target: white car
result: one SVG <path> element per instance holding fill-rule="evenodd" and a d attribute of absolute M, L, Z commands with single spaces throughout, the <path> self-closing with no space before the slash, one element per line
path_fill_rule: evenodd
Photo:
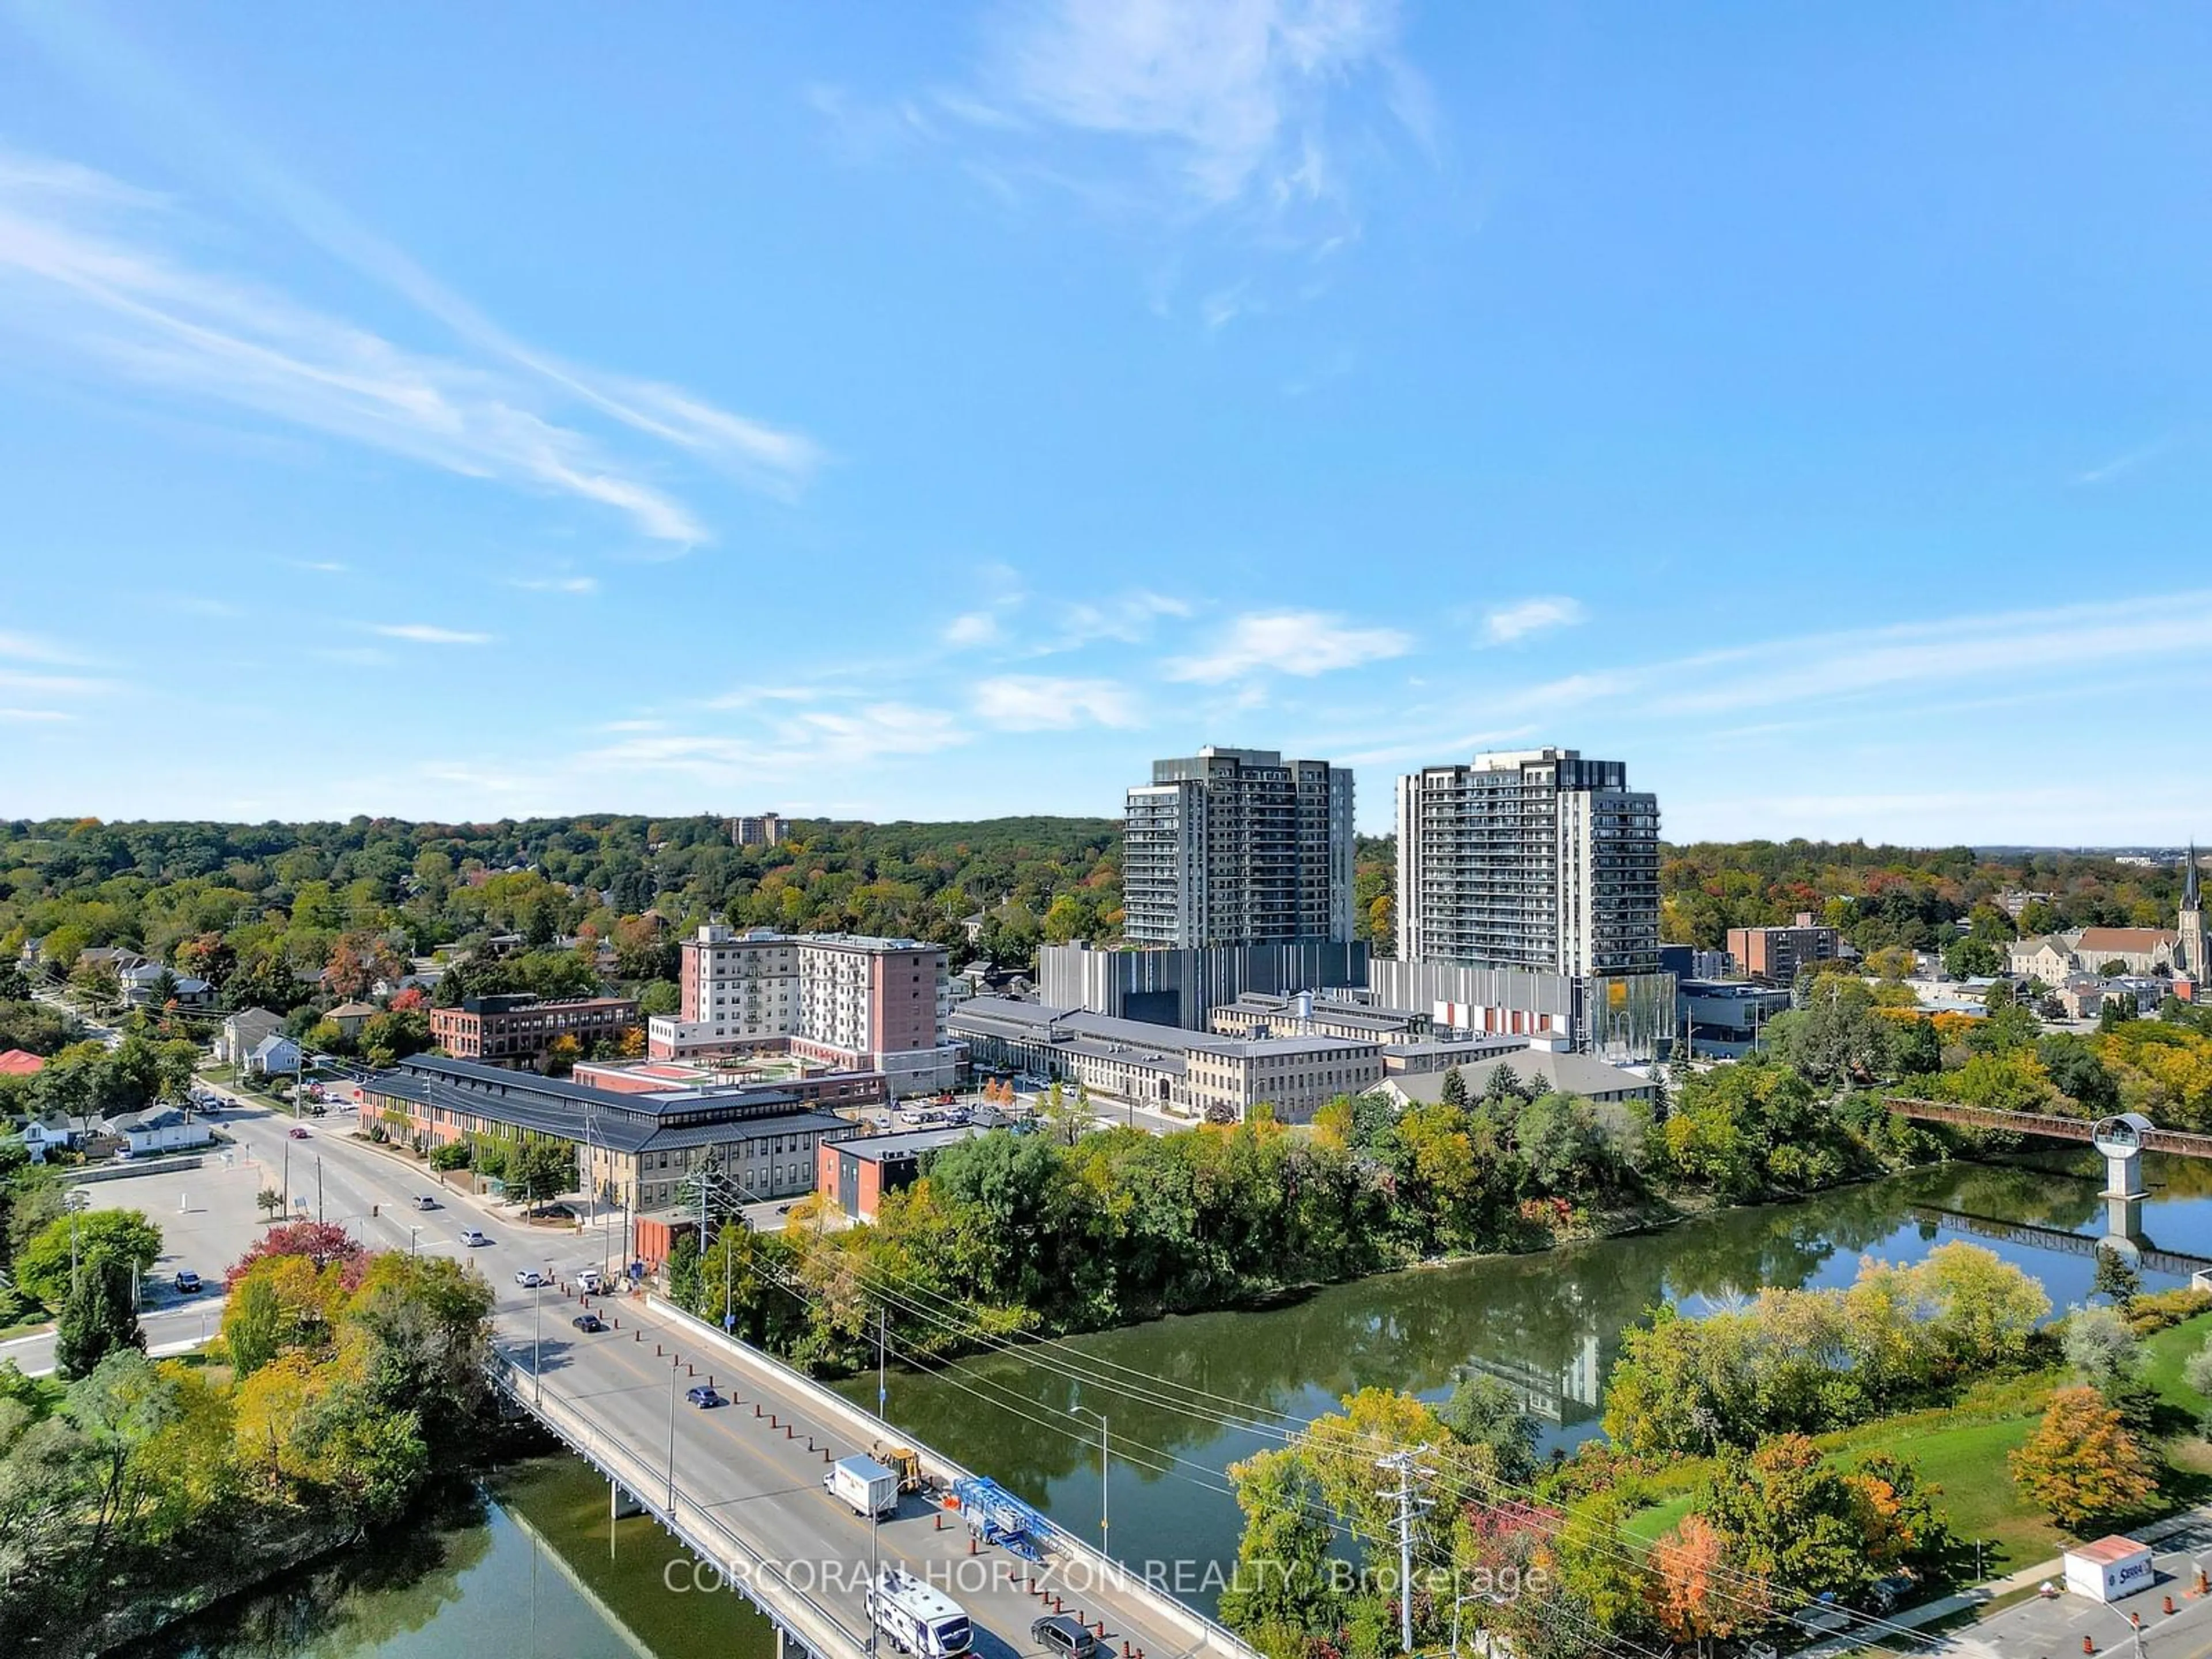
<path fill-rule="evenodd" d="M 545 1285 L 548 1281 L 545 1277 L 538 1268 L 526 1267 L 516 1271 L 514 1277 L 517 1285 L 526 1288 L 536 1288 Z"/>
<path fill-rule="evenodd" d="M 459 1236 L 459 1241 L 463 1246 L 471 1248 L 484 1246 L 489 1242 L 480 1229 L 471 1227 L 462 1231 Z"/>

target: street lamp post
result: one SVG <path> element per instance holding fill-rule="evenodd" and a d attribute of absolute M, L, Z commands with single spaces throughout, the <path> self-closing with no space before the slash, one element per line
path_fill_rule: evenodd
<path fill-rule="evenodd" d="M 76 1290 L 79 1276 L 79 1258 L 77 1217 L 91 1206 L 90 1195 L 81 1188 L 75 1188 L 68 1194 L 65 1202 L 70 1218 L 71 1272 L 70 1285 L 73 1292 Z"/>
<path fill-rule="evenodd" d="M 533 1404 L 542 1405 L 541 1356 L 542 1309 L 544 1297 L 542 1286 L 533 1287 L 532 1303 L 533 1314 L 532 1376 L 533 1379 Z"/>
<path fill-rule="evenodd" d="M 1087 1413 L 1097 1417 L 1101 1425 L 1101 1551 L 1105 1553 L 1107 1549 L 1109 1517 L 1109 1496 L 1110 1482 L 1109 1444 L 1108 1419 L 1105 1413 L 1084 1406 L 1079 1402 L 1068 1407 L 1070 1415 Z"/>
<path fill-rule="evenodd" d="M 418 1255 L 418 1243 L 420 1226 L 416 1224 L 410 1224 L 410 1253 L 411 1258 Z"/>
<path fill-rule="evenodd" d="M 676 1491 L 674 1463 L 677 1408 L 677 1391 L 675 1369 L 672 1364 L 670 1384 L 667 1454 L 667 1504 L 670 1519 L 673 1520 L 675 1515 Z"/>

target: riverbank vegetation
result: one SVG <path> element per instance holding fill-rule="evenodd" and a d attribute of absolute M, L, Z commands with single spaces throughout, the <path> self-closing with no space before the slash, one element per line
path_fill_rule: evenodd
<path fill-rule="evenodd" d="M 872 1225 L 817 1226 L 816 1199 L 797 1206 L 783 1233 L 762 1237 L 736 1225 L 714 1231 L 702 1254 L 688 1243 L 672 1261 L 672 1288 L 680 1302 L 799 1363 L 836 1371 L 872 1361 L 878 1313 L 898 1352 L 929 1359 L 1016 1334 L 1056 1334 L 1225 1306 L 1442 1256 L 1520 1250 L 1662 1221 L 1712 1202 L 1789 1196 L 1941 1155 L 1939 1143 L 1858 1094 L 1826 1099 L 1790 1067 L 1753 1063 L 1684 1077 L 1659 1117 L 1649 1103 L 1596 1103 L 1526 1085 L 1499 1066 L 1478 1096 L 1449 1073 L 1438 1103 L 1398 1109 L 1380 1095 L 1342 1098 L 1326 1106 L 1311 1126 L 1291 1128 L 1267 1117 L 1158 1135 L 1121 1127 L 1079 1133 L 1071 1114 L 1051 1114 L 1037 1133 L 982 1135 L 936 1152 L 919 1182 L 885 1197 Z"/>
<path fill-rule="evenodd" d="M 1457 1623 L 1503 1637 L 1526 1656 L 1582 1654 L 1608 1640 L 1690 1645 L 1771 1630 L 1822 1597 L 1844 1608 L 1878 1609 L 1938 1583 L 2037 1559 L 2068 1541 L 2203 1495 L 2205 1387 L 2212 1378 L 2212 1294 L 2117 1297 L 2050 1325 L 2041 1286 L 1980 1247 L 1954 1243 L 1909 1267 L 1869 1261 L 1849 1288 L 1763 1293 L 1749 1304 L 1692 1320 L 1664 1307 L 1627 1336 L 1605 1395 L 1605 1437 L 1528 1473 L 1497 1449 L 1525 1444 L 1492 1378 L 1469 1372 L 1442 1409 L 1387 1390 L 1361 1390 L 1305 1434 L 1231 1469 L 1246 1521 L 1237 1579 L 1221 1612 L 1271 1659 L 1377 1658 L 1397 1644 L 1396 1504 L 1374 1472 L 1377 1456 L 1420 1446 L 1412 1606 L 1417 1642 L 1443 1646 Z"/>
<path fill-rule="evenodd" d="M 331 1228 L 275 1229 L 233 1273 L 222 1340 L 204 1358 L 153 1362 L 131 1340 L 116 1342 L 74 1382 L 37 1382 L 0 1365 L 0 1637 L 24 1655 L 94 1651 L 140 1637 L 228 1590 L 343 1544 L 401 1513 L 436 1469 L 466 1461 L 483 1401 L 490 1287 L 452 1259 L 368 1253 Z"/>

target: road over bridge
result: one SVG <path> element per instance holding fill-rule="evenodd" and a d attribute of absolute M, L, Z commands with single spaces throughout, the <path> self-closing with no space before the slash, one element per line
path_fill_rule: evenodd
<path fill-rule="evenodd" d="M 782 1364 L 653 1297 L 584 1298 L 567 1281 L 535 1291 L 502 1280 L 495 1319 L 501 1384 L 512 1399 L 606 1476 L 623 1498 L 653 1515 L 712 1568 L 702 1585 L 735 1587 L 772 1620 L 781 1637 L 824 1659 L 853 1659 L 871 1650 L 863 1598 L 873 1563 L 902 1569 L 957 1601 L 975 1625 L 976 1653 L 994 1659 L 1042 1654 L 1030 1629 L 1041 1614 L 1063 1610 L 1086 1621 L 1111 1659 L 1256 1659 L 1239 1638 L 1039 1516 L 1034 1538 L 1038 1560 L 971 1537 L 967 1515 L 943 1499 L 969 1473 Z M 921 1454 L 927 1490 L 902 1498 L 896 1516 L 873 1527 L 822 1487 L 831 1460 L 891 1444 L 912 1445 Z M 688 1403 L 686 1391 L 708 1382 L 730 1403 L 705 1410 Z M 571 1323 L 587 1304 L 614 1328 L 586 1334 Z M 691 1594 L 692 1573 L 684 1566 L 675 1581 Z"/>

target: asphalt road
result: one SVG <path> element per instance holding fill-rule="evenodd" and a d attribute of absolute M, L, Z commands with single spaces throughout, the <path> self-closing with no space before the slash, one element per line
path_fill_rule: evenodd
<path fill-rule="evenodd" d="M 986 1547 L 971 1558 L 966 1529 L 915 1496 L 903 1499 L 899 1515 L 874 1529 L 821 1488 L 826 1458 L 872 1449 L 848 1421 L 797 1386 L 753 1376 L 738 1387 L 731 1355 L 631 1297 L 596 1302 L 622 1328 L 591 1336 L 572 1328 L 579 1299 L 557 1289 L 526 1290 L 514 1278 L 529 1267 L 572 1282 L 579 1267 L 603 1261 L 619 1242 L 616 1234 L 532 1224 L 489 1201 L 441 1186 L 426 1167 L 354 1139 L 350 1110 L 305 1122 L 306 1138 L 293 1138 L 295 1121 L 252 1103 L 224 1113 L 234 1158 L 191 1173 L 93 1184 L 94 1202 L 133 1204 L 161 1220 L 188 1219 L 175 1244 L 212 1283 L 262 1228 L 254 1198 L 264 1186 L 282 1186 L 289 1155 L 291 1194 L 371 1245 L 465 1257 L 486 1274 L 495 1292 L 495 1327 L 502 1349 L 545 1390 L 623 1443 L 665 1480 L 671 1465 L 681 1504 L 707 1512 L 757 1555 L 786 1565 L 852 1632 L 865 1629 L 860 1598 L 872 1558 L 911 1571 L 951 1594 L 977 1623 L 977 1651 L 991 1659 L 1043 1652 L 1029 1631 L 1048 1605 L 1020 1587 L 1030 1565 L 1002 1550 Z M 1085 1577 L 1063 1577 L 1065 1605 L 1108 1624 L 1105 1654 L 1118 1655 L 1124 1642 L 1154 1659 L 1178 1659 L 1194 1648 L 1190 1632 L 1138 1597 L 1106 1593 Z M 154 1346 L 190 1346 L 219 1323 L 219 1298 L 152 1309 L 143 1319 Z M 682 1390 L 708 1376 L 741 1403 L 702 1411 L 684 1402 Z M 29 1370 L 51 1364 L 51 1339 L 34 1336 L 0 1349 Z M 691 1583 L 687 1558 L 670 1544 L 670 1594 L 713 1593 Z M 486 1235 L 483 1247 L 463 1246 L 460 1231 L 473 1224 Z M 420 1212 L 411 1200 L 432 1194 L 439 1207 Z"/>
<path fill-rule="evenodd" d="M 836 1457 L 872 1449 L 849 1425 L 799 1388 L 758 1380 L 738 1388 L 727 1352 L 645 1308 L 641 1297 L 593 1299 L 622 1328 L 591 1336 L 572 1328 L 580 1299 L 553 1287 L 532 1291 L 514 1283 L 518 1269 L 550 1267 L 563 1280 L 602 1258 L 605 1244 L 569 1227 L 537 1228 L 485 1200 L 453 1191 L 440 1194 L 441 1209 L 422 1215 L 408 1206 L 414 1194 L 436 1190 L 424 1168 L 350 1138 L 353 1116 L 337 1115 L 309 1124 L 309 1140 L 292 1143 L 295 1185 L 302 1152 L 322 1154 L 325 1211 L 374 1245 L 430 1250 L 466 1257 L 486 1273 L 496 1293 L 495 1328 L 503 1350 L 526 1371 L 537 1362 L 539 1386 L 623 1441 L 665 1478 L 672 1436 L 676 1485 L 683 1504 L 705 1510 L 760 1557 L 787 1565 L 852 1631 L 864 1629 L 860 1588 L 872 1558 L 869 1525 L 822 1490 L 825 1448 Z M 966 1529 L 911 1496 L 874 1539 L 882 1562 L 932 1578 L 963 1606 L 985 1632 L 977 1650 L 990 1656 L 1041 1653 L 1029 1627 L 1049 1607 L 1018 1587 L 1026 1563 L 991 1547 L 969 1558 Z M 1124 1597 L 1103 1603 L 1096 1594 L 1068 1598 L 1066 1605 L 1107 1620 L 1110 1655 L 1126 1641 L 1153 1659 L 1176 1659 L 1194 1646 L 1187 1629 Z M 265 1162 L 281 1149 L 290 1120 L 244 1114 L 232 1127 L 244 1148 Z M 744 1402 L 703 1412 L 684 1402 L 683 1390 L 708 1376 Z M 691 1589 L 684 1558 L 670 1544 L 673 1594 L 712 1593 Z M 474 1249 L 459 1244 L 459 1230 L 475 1224 L 489 1242 Z M 794 1436 L 752 1410 L 762 1402 Z"/>

